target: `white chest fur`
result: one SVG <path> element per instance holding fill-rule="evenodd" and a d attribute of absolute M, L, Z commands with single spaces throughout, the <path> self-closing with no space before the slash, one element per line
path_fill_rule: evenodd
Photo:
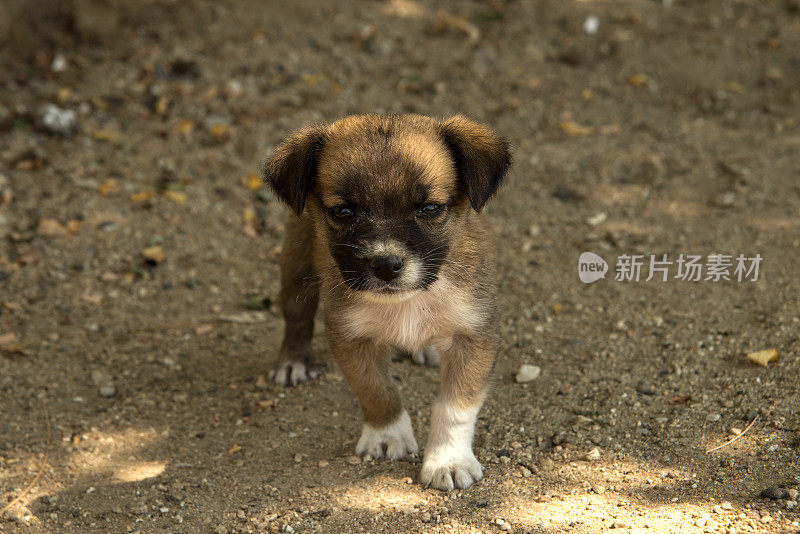
<path fill-rule="evenodd" d="M 484 319 L 473 298 L 465 291 L 456 287 L 447 280 L 440 278 L 426 290 L 404 299 L 369 299 L 365 298 L 343 310 L 345 336 L 354 338 L 366 337 L 410 351 L 415 351 L 423 347 L 451 337 L 457 332 L 474 331 L 480 326 Z"/>

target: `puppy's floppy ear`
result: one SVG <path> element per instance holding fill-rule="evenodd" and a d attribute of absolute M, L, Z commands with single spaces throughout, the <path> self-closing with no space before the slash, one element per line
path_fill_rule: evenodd
<path fill-rule="evenodd" d="M 274 154 L 264 163 L 263 174 L 264 178 L 278 197 L 285 202 L 299 215 L 303 212 L 308 192 L 314 184 L 317 172 L 318 159 L 324 143 L 326 130 L 323 126 L 313 126 L 297 131 L 276 147 Z"/>
<path fill-rule="evenodd" d="M 458 175 L 465 187 L 471 204 L 476 211 L 480 211 L 489 199 L 497 190 L 511 163 L 511 156 L 508 142 L 490 128 L 476 123 L 462 116 L 455 116 L 441 123 L 440 132 L 453 157 Z"/>

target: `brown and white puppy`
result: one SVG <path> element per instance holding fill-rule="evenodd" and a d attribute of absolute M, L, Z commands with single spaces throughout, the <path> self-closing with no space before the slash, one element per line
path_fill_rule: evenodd
<path fill-rule="evenodd" d="M 280 304 L 286 324 L 278 362 L 271 378 L 280 385 L 294 385 L 316 376 L 310 345 L 318 301 L 322 300 L 328 340 L 333 354 L 360 403 L 365 421 L 355 452 L 393 460 L 418 451 L 412 425 L 389 371 L 395 348 L 412 353 L 416 362 L 441 365 L 441 392 L 433 406 L 430 431 L 421 472 L 421 483 L 439 489 L 467 488 L 482 477 L 482 470 L 471 449 L 477 413 L 485 397 L 499 342 L 493 243 L 478 213 L 500 185 L 511 161 L 508 143 L 489 128 L 459 116 L 443 121 L 416 115 L 362 115 L 300 130 L 279 145 L 265 165 L 265 178 L 276 194 L 290 206 L 282 255 Z"/>

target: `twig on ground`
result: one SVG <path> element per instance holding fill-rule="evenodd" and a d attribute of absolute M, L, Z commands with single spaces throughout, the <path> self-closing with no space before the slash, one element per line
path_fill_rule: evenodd
<path fill-rule="evenodd" d="M 710 453 L 720 449 L 726 446 L 731 444 L 741 438 L 754 424 L 759 418 L 759 414 L 757 414 L 751 422 L 745 429 L 745 430 L 728 441 L 716 447 L 706 450 L 706 453 Z"/>
<path fill-rule="evenodd" d="M 9 510 L 26 496 L 36 484 L 42 475 L 47 464 L 51 438 L 51 431 L 49 414 L 47 409 L 46 396 L 42 396 L 42 402 L 46 425 L 46 440 L 44 456 L 42 463 L 35 477 L 19 495 L 0 510 L 0 516 L 4 515 Z"/>

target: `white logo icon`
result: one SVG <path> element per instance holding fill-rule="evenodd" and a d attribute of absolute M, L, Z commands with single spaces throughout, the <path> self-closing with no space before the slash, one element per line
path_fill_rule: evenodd
<path fill-rule="evenodd" d="M 603 258 L 598 255 L 591 252 L 585 252 L 580 255 L 578 262 L 578 271 L 579 277 L 582 282 L 587 284 L 592 283 L 604 277 L 608 270 L 608 264 Z"/>

